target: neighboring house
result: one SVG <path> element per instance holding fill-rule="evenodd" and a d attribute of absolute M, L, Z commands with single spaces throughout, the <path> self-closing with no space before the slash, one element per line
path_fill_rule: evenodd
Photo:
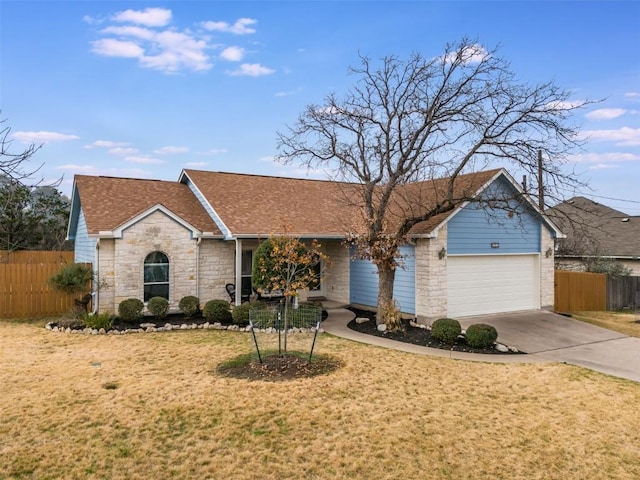
<path fill-rule="evenodd" d="M 238 285 L 237 303 L 251 294 L 251 269 L 253 254 L 261 239 L 284 232 L 302 239 L 318 239 L 328 257 L 319 287 L 307 295 L 349 304 L 374 307 L 377 299 L 377 273 L 371 262 L 357 258 L 344 242 L 348 232 L 358 232 L 362 209 L 356 204 L 358 185 L 337 182 L 191 170 L 183 170 L 177 182 L 86 176 L 75 176 L 68 237 L 75 240 L 76 262 L 92 262 L 101 285 L 96 293 L 95 308 L 100 311 L 117 311 L 119 302 L 131 296 L 146 301 L 156 294 L 168 298 L 173 309 L 184 295 L 197 295 L 203 303 L 213 298 L 227 298 L 225 283 Z M 509 208 L 483 209 L 473 201 L 412 228 L 409 245 L 402 247 L 404 268 L 397 270 L 394 294 L 404 314 L 428 319 L 553 307 L 554 240 L 562 234 L 535 206 L 506 171 L 500 169 L 459 176 L 455 184 L 456 192 L 478 198 L 508 198 Z M 413 183 L 402 187 L 392 203 L 397 210 L 437 204 L 447 179 Z"/>
<path fill-rule="evenodd" d="M 632 271 L 631 275 L 640 275 L 640 217 L 634 217 L 591 200 L 583 197 L 575 197 L 547 210 L 547 214 L 562 230 L 567 236 L 557 244 L 556 261 L 558 269 L 582 271 L 587 270 L 590 263 L 599 258 L 613 259 L 621 263 Z"/>

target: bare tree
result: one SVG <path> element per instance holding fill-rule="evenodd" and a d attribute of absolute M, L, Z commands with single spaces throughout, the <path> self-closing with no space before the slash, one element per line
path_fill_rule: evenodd
<path fill-rule="evenodd" d="M 378 317 L 382 318 L 384 310 L 393 300 L 393 284 L 396 269 L 401 263 L 398 247 L 403 244 L 412 228 L 438 215 L 451 211 L 469 198 L 470 191 L 459 187 L 464 174 L 481 170 L 491 164 L 507 164 L 534 179 L 538 178 L 539 153 L 548 159 L 542 167 L 543 192 L 549 199 L 562 198 L 560 190 L 581 185 L 579 179 L 565 168 L 565 160 L 568 154 L 581 145 L 577 127 L 570 123 L 573 112 L 589 103 L 571 104 L 569 93 L 551 82 L 533 85 L 518 81 L 508 62 L 498 55 L 498 48 L 488 51 L 474 41 L 464 38 L 457 43 L 447 45 L 443 54 L 432 59 L 415 53 L 405 61 L 393 56 L 383 58 L 378 66 L 367 57 L 361 56 L 359 65 L 348 72 L 356 77 L 356 84 L 342 97 L 330 93 L 322 105 L 308 105 L 295 123 L 278 134 L 279 160 L 284 163 L 298 162 L 309 168 L 320 168 L 328 171 L 333 179 L 361 184 L 357 201 L 362 210 L 364 225 L 355 238 L 361 256 L 376 263 L 379 276 Z M 428 204 L 418 201 L 417 185 L 437 191 L 437 202 Z"/>
<path fill-rule="evenodd" d="M 29 166 L 32 157 L 43 145 L 29 144 L 24 150 L 18 153 L 12 153 L 10 150 L 13 142 L 10 138 L 11 128 L 4 125 L 7 120 L 0 120 L 0 176 L 17 181 L 23 184 L 28 182 L 41 169 L 42 164 L 33 167 Z"/>
<path fill-rule="evenodd" d="M 66 229 L 66 221 L 68 217 L 69 205 L 68 199 L 60 194 L 56 188 L 62 179 L 57 180 L 49 185 L 43 185 L 43 179 L 35 177 L 44 164 L 34 165 L 30 162 L 42 145 L 29 144 L 24 150 L 14 154 L 11 149 L 13 142 L 10 137 L 11 129 L 3 124 L 7 121 L 0 120 L 0 250 L 43 249 L 61 249 L 69 246 L 65 243 Z"/>

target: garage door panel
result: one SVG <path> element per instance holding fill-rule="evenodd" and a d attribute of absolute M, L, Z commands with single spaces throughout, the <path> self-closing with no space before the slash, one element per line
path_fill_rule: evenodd
<path fill-rule="evenodd" d="M 539 308 L 539 294 L 538 255 L 497 255 L 495 256 L 451 256 L 447 258 L 448 316 L 463 316 L 514 311 Z"/>

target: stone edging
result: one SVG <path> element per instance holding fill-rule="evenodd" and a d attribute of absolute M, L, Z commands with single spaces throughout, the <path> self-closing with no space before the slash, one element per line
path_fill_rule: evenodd
<path fill-rule="evenodd" d="M 139 326 L 142 328 L 120 330 L 116 329 L 106 330 L 104 328 L 98 329 L 92 329 L 87 327 L 83 329 L 73 329 L 69 327 L 58 327 L 56 322 L 48 322 L 45 327 L 49 331 L 73 334 L 98 335 L 123 335 L 137 333 L 147 333 L 168 331 L 181 330 L 194 330 L 198 329 L 211 330 L 222 330 L 244 332 L 251 332 L 251 326 L 242 327 L 235 325 L 223 325 L 219 322 L 211 323 L 208 322 L 200 324 L 181 324 L 179 325 L 167 323 L 163 326 L 159 327 L 152 323 L 144 323 Z M 291 328 L 288 333 L 314 333 L 316 328 Z M 254 331 L 258 333 L 278 333 L 277 329 L 273 328 L 255 329 Z M 321 327 L 317 333 L 323 333 L 324 331 Z"/>

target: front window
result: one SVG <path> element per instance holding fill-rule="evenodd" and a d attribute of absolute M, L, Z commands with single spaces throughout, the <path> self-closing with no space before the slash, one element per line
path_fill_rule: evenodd
<path fill-rule="evenodd" d="M 161 252 L 158 251 L 150 253 L 145 259 L 144 264 L 144 301 L 146 302 L 150 299 L 157 296 L 162 297 L 169 300 L 169 261 L 167 256 Z"/>

